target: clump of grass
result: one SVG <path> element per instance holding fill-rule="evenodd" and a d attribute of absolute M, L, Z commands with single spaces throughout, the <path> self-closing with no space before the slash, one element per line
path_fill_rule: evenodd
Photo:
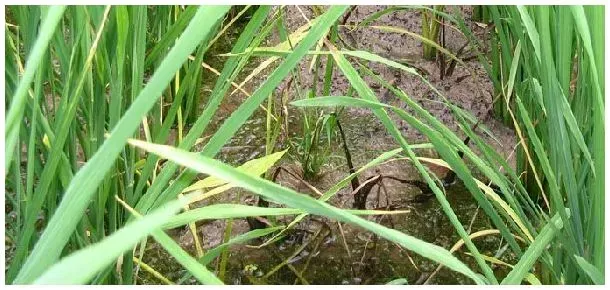
<path fill-rule="evenodd" d="M 594 272 L 603 273 L 604 263 L 599 257 L 604 253 L 603 205 L 597 203 L 604 200 L 603 177 L 604 168 L 603 155 L 604 118 L 603 109 L 604 84 L 602 78 L 604 74 L 603 63 L 603 6 L 538 6 L 534 7 L 489 7 L 500 41 L 500 52 L 492 59 L 507 68 L 496 78 L 501 79 L 501 115 L 509 115 L 515 129 L 524 132 L 519 136 L 522 144 L 518 151 L 518 169 L 528 172 L 523 181 L 529 193 L 539 198 L 547 198 L 549 214 L 561 213 L 566 206 L 570 208 L 572 216 L 568 221 L 563 215 L 566 230 L 562 234 L 564 242 L 551 243 L 552 262 L 543 266 L 544 283 L 556 283 L 558 278 L 550 273 L 563 273 L 562 277 L 567 284 L 599 281 Z M 576 270 L 563 272 L 560 268 Z M 585 265 L 594 265 L 595 271 Z M 558 256 L 558 252 L 564 252 L 563 257 Z M 506 18 L 512 21 L 504 21 L 499 18 Z"/>
<path fill-rule="evenodd" d="M 133 218 L 126 205 L 145 215 L 143 222 L 154 221 L 156 216 L 146 214 L 174 198 L 195 176 L 188 174 L 167 187 L 177 167 L 166 163 L 158 173 L 158 158 L 144 156 L 140 150 L 125 146 L 129 137 L 141 138 L 136 129 L 141 126 L 148 141 L 165 143 L 173 123 L 181 126 L 179 114 L 186 115 L 181 96 L 193 91 L 208 43 L 218 31 L 228 7 L 185 7 L 173 6 L 150 10 L 146 7 L 52 7 L 20 6 L 9 8 L 16 22 L 7 28 L 7 37 L 15 45 L 7 47 L 8 63 L 13 69 L 8 75 L 9 108 L 6 134 L 8 151 L 26 147 L 31 158 L 26 174 L 27 186 L 21 186 L 21 156 L 7 158 L 6 167 L 10 181 L 7 185 L 13 208 L 18 211 L 18 223 L 8 229 L 17 245 L 6 276 L 9 283 L 49 282 L 58 277 L 49 270 L 62 256 L 62 248 L 68 253 L 86 251 L 92 243 L 97 246 L 109 236 L 120 238 L 124 225 Z M 345 7 L 337 7 L 320 16 L 321 21 L 311 29 L 296 50 L 240 109 L 241 113 L 226 123 L 207 144 L 203 153 L 214 155 L 304 55 L 307 50 L 340 15 Z M 117 259 L 122 250 L 111 255 L 92 249 L 70 260 L 70 267 L 86 264 L 96 255 L 105 255 L 104 262 L 91 267 L 89 272 L 71 277 L 78 283 L 134 283 L 132 251 L 127 251 L 119 263 Z M 191 148 L 209 123 L 230 84 L 247 61 L 248 55 L 228 59 L 204 109 L 186 135 L 179 139 L 177 145 L 184 149 Z M 219 281 L 162 232 L 155 231 L 156 227 L 143 227 L 133 224 L 145 234 L 150 234 L 202 283 L 215 283 Z M 260 7 L 247 24 L 232 51 L 241 52 L 250 45 L 258 45 L 266 35 L 257 33 L 266 19 L 270 7 Z M 41 237 L 33 245 L 35 227 L 41 208 L 47 222 Z M 58 105 L 52 106 L 42 97 L 63 95 Z M 125 207 L 113 200 L 114 195 L 124 201 Z M 124 243 L 122 249 L 133 247 L 136 243 Z M 195 53 L 194 61 L 186 62 L 191 53 Z M 170 109 L 165 110 L 166 104 L 171 95 Z M 15 77 L 23 72 L 26 77 L 20 80 Z M 41 18 L 43 29 L 36 33 Z M 56 67 L 43 64 L 60 63 Z M 39 185 L 31 186 L 36 179 Z M 29 88 L 34 80 L 34 89 Z"/>
<path fill-rule="evenodd" d="M 321 111 L 320 114 L 316 119 L 304 112 L 304 117 L 302 137 L 297 137 L 297 142 L 293 143 L 293 146 L 296 150 L 297 159 L 301 165 L 304 180 L 312 180 L 318 177 L 321 173 L 322 167 L 328 164 L 332 139 L 330 136 L 334 135 L 334 130 L 332 120 L 333 116 L 328 114 L 324 115 Z"/>
<path fill-rule="evenodd" d="M 423 37 L 433 42 L 438 42 L 441 26 L 440 20 L 441 16 L 427 9 L 421 9 L 422 19 L 422 37 Z M 423 49 L 423 55 L 424 59 L 429 60 L 435 60 L 437 52 L 436 48 L 428 43 L 424 42 L 422 43 Z M 435 11 L 442 12 L 444 9 L 444 5 L 434 5 L 433 10 Z"/>
<path fill-rule="evenodd" d="M 296 142 L 292 142 L 299 163 L 305 180 L 312 180 L 318 177 L 321 173 L 323 166 L 328 164 L 331 151 L 331 144 L 333 143 L 336 129 L 335 114 L 316 108 L 303 108 L 299 110 L 302 123 L 301 127 L 302 129 L 301 135 L 296 138 Z M 320 85 L 318 80 L 321 73 L 320 68 L 323 61 L 322 57 L 313 55 L 309 67 L 312 72 L 312 79 L 311 84 L 303 84 L 299 71 L 295 75 L 295 85 L 296 91 L 300 98 L 312 98 L 318 95 Z M 327 58 L 322 87 L 322 93 L 328 94 L 332 85 L 333 62 L 331 58 Z M 336 25 L 333 26 L 326 37 L 332 41 L 336 41 Z M 312 6 L 312 10 L 315 16 L 321 14 L 320 9 L 316 6 Z M 301 87 L 309 87 L 304 93 Z M 318 46 L 315 50 L 320 50 Z"/>
<path fill-rule="evenodd" d="M 234 44 L 211 92 L 207 92 L 202 112 L 197 111 L 202 62 L 212 43 L 224 30 L 230 6 L 195 7 L 91 6 L 67 7 L 11 6 L 6 27 L 6 94 L 7 98 L 5 183 L 7 206 L 15 215 L 15 222 L 7 224 L 7 239 L 15 252 L 8 265 L 7 284 L 53 283 L 135 284 L 134 262 L 168 284 L 173 282 L 141 262 L 149 235 L 189 272 L 178 283 L 192 276 L 205 285 L 224 283 L 207 266 L 221 255 L 220 278 L 224 277 L 228 246 L 277 232 L 270 242 L 311 213 L 361 227 L 471 279 L 476 284 L 518 284 L 523 282 L 551 284 L 604 284 L 604 257 L 604 93 L 603 6 L 580 6 L 489 7 L 490 16 L 496 25 L 498 51 L 491 56 L 499 65 L 489 67 L 483 54 L 478 54 L 499 92 L 501 102 L 518 135 L 518 166 L 516 171 L 474 131 L 479 122 L 453 104 L 413 68 L 366 51 L 352 51 L 337 47 L 337 22 L 347 10 L 347 6 L 315 7 L 316 15 L 288 48 L 256 50 L 280 21 L 282 8 L 256 7 Z M 333 134 L 335 114 L 323 114 L 323 109 L 353 106 L 371 110 L 400 147 L 384 153 L 350 174 L 316 199 L 260 178 L 282 155 L 274 150 L 282 118 L 273 123 L 271 95 L 296 67 L 310 53 L 316 67 L 326 59 L 325 83 L 320 97 L 316 85 L 293 105 L 313 110 L 302 138 L 312 174 L 324 163 L 320 140 Z M 335 208 L 326 202 L 362 171 L 403 153 L 412 163 L 433 194 L 476 263 L 471 268 L 446 249 L 357 216 L 376 212 Z M 493 233 L 501 236 L 518 261 L 506 277 L 497 277 L 487 262 L 496 259 L 483 254 L 450 205 L 442 187 L 428 171 L 392 119 L 390 112 L 426 136 L 442 159 L 425 160 L 452 169 L 493 224 Z M 230 239 L 230 229 L 221 245 L 192 257 L 164 231 L 208 219 L 230 219 L 279 215 L 298 215 L 288 226 L 257 229 Z M 213 158 L 266 99 L 268 103 L 267 155 L 254 163 L 276 158 L 264 166 L 233 168 Z M 188 152 L 200 139 L 232 85 L 252 56 L 260 54 L 280 63 L 263 82 L 205 142 L 201 153 Z M 397 86 L 379 77 L 360 61 L 375 62 L 415 76 L 438 94 L 457 120 L 471 147 Z M 283 206 L 270 208 L 235 204 L 213 204 L 196 210 L 187 207 L 195 201 L 222 192 L 236 185 Z M 381 103 L 363 78 L 369 77 L 398 97 L 410 109 Z M 330 96 L 332 73 L 342 73 L 352 85 L 348 96 Z M 477 49 L 476 40 L 458 12 L 434 14 L 459 27 Z M 158 145 L 167 143 L 173 126 L 179 131 L 175 146 Z M 199 172 L 212 176 L 192 185 Z M 494 185 L 489 185 L 476 178 L 472 168 Z M 195 184 L 206 193 L 189 193 Z M 460 65 L 466 65 L 454 55 L 450 55 Z M 422 7 L 403 7 L 385 12 Z"/>

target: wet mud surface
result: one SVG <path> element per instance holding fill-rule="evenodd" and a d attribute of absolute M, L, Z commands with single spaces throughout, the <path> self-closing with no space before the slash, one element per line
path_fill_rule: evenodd
<path fill-rule="evenodd" d="M 232 284 L 383 284 L 398 278 L 406 278 L 410 284 L 422 283 L 429 274 L 435 271 L 437 264 L 399 246 L 356 227 L 317 216 L 308 216 L 282 241 L 260 248 L 254 247 L 263 243 L 263 239 L 253 240 L 247 245 L 235 245 L 230 248 L 224 282 Z M 481 126 L 494 133 L 494 139 L 478 131 L 499 153 L 508 158 L 516 142 L 514 132 L 486 114 L 492 103 L 493 88 L 484 70 L 475 58 L 465 61 L 467 67 L 457 66 L 452 76 L 440 79 L 438 62 L 421 59 L 421 42 L 407 35 L 366 28 L 350 31 L 348 26 L 356 24 L 385 6 L 358 6 L 340 29 L 341 36 L 352 49 L 369 51 L 392 60 L 400 61 L 418 69 L 430 83 L 454 104 L 484 121 Z M 385 191 L 376 186 L 368 197 L 367 208 L 390 208 L 406 212 L 395 215 L 366 217 L 370 220 L 448 249 L 460 239 L 435 198 L 417 203 L 411 200 L 420 193 L 418 188 L 390 180 L 384 180 Z M 374 158 L 399 146 L 369 109 L 347 108 L 339 116 L 356 169 Z M 432 114 L 460 136 L 458 125 L 440 96 L 436 94 L 418 77 L 375 62 L 367 66 L 385 80 L 391 81 Z M 259 108 L 215 157 L 234 166 L 265 155 L 266 114 Z M 459 182 L 446 189 L 448 200 L 463 225 L 471 232 L 492 228 L 490 222 L 479 208 L 469 192 Z M 320 176 L 309 183 L 323 193 L 349 174 L 339 141 L 334 140 L 328 161 L 322 168 Z M 150 238 L 142 260 L 176 283 L 188 272 Z M 421 34 L 421 13 L 414 10 L 401 10 L 386 15 L 371 23 L 377 26 L 393 26 Z M 413 180 L 422 179 L 407 160 L 397 160 L 369 169 L 359 176 L 361 181 L 378 174 Z M 197 222 L 197 233 L 206 251 L 222 243 L 227 220 Z M 202 138 L 210 137 L 248 96 L 238 91 L 225 97 L 214 119 Z M 257 197 L 244 190 L 234 189 L 196 204 L 202 206 L 218 203 L 256 204 Z M 313 75 L 309 69 L 312 57 L 303 58 L 297 69 L 302 86 L 296 91 L 294 83 L 288 89 L 289 101 L 300 99 L 313 82 Z M 291 140 L 300 134 L 302 127 L 301 110 L 288 105 L 288 136 L 282 136 L 276 150 L 289 148 Z M 306 23 L 303 14 L 310 19 L 315 17 L 309 6 L 286 6 L 286 26 L 291 32 Z M 427 282 L 434 284 L 471 284 L 466 277 L 444 268 Z M 400 100 L 375 83 L 370 77 L 363 77 L 381 101 L 414 112 Z M 193 236 L 185 226 L 167 232 L 189 253 L 196 254 Z M 299 192 L 317 197 L 306 185 L 289 174 L 281 173 L 276 182 Z M 390 115 L 411 144 L 427 142 L 425 137 L 396 116 Z M 501 245 L 500 239 L 492 235 L 474 241 L 481 253 L 492 256 Z M 354 198 L 349 184 L 328 201 L 332 206 L 350 208 Z M 336 68 L 332 77 L 331 95 L 347 95 L 350 83 Z M 466 42 L 466 38 L 454 28 L 447 28 L 446 33 L 447 49 L 456 53 Z M 235 29 L 211 48 L 218 54 L 227 53 L 240 31 Z M 250 94 L 262 84 L 277 65 L 277 62 L 243 87 Z M 290 153 L 278 164 L 299 176 L 302 172 L 296 158 Z M 216 74 L 203 73 L 202 107 L 217 78 Z M 246 219 L 234 219 L 232 223 L 232 238 L 250 230 Z M 160 284 L 160 280 L 141 268 L 138 273 L 138 284 Z M 220 71 L 225 57 L 212 55 L 205 58 L 208 64 Z M 474 269 L 478 269 L 472 258 L 461 248 L 455 255 Z M 465 21 L 480 39 L 485 39 L 487 31 L 471 22 L 467 16 Z M 239 82 L 256 67 L 262 58 L 254 57 L 244 70 Z M 280 41 L 275 31 L 264 45 L 273 46 Z M 432 150 L 417 150 L 419 156 L 438 157 Z M 323 73 L 319 74 L 316 96 L 322 94 Z M 278 224 L 288 224 L 295 216 L 277 217 Z M 217 258 L 208 265 L 208 269 L 219 269 Z M 464 15 L 470 15 L 470 6 L 459 7 Z M 287 79 L 275 90 L 278 95 L 287 85 Z M 507 268 L 493 268 L 500 278 Z M 14 248 L 6 247 L 5 256 L 10 257 Z M 196 279 L 185 279 L 184 284 L 197 284 Z M 173 131 L 168 144 L 177 144 Z M 318 70 L 322 72 L 326 69 L 323 60 Z M 506 255 L 501 258 L 510 263 L 512 257 Z M 203 145 L 197 145 L 191 151 L 200 151 Z M 8 215 L 7 222 L 15 217 Z M 285 260 L 287 265 L 278 268 Z M 515 161 L 509 158 L 509 165 Z"/>
<path fill-rule="evenodd" d="M 234 245 L 230 249 L 224 282 L 231 284 L 383 284 L 398 278 L 406 278 L 410 284 L 423 283 L 426 277 L 436 269 L 438 264 L 356 227 L 317 216 L 307 216 L 284 241 L 257 248 L 264 240 L 252 240 L 249 245 Z M 494 138 L 478 131 L 499 153 L 508 158 L 516 141 L 514 132 L 492 118 L 487 118 L 487 110 L 491 107 L 493 88 L 482 67 L 476 60 L 466 61 L 467 67 L 457 66 L 452 76 L 440 79 L 438 62 L 421 59 L 422 46 L 419 41 L 406 35 L 365 28 L 353 31 L 343 28 L 340 33 L 348 40 L 359 40 L 348 44 L 360 50 L 366 50 L 394 60 L 403 60 L 422 71 L 431 84 L 453 103 L 467 112 L 483 120 L 480 126 L 493 132 Z M 407 211 L 401 214 L 385 216 L 369 216 L 368 219 L 448 249 L 458 241 L 459 237 L 435 198 L 419 203 L 411 202 L 420 192 L 418 188 L 384 179 L 384 190 L 374 187 L 367 200 L 367 208 L 391 208 Z M 346 108 L 339 116 L 355 166 L 359 168 L 382 153 L 397 148 L 397 144 L 370 110 Z M 458 124 L 442 100 L 419 77 L 389 68 L 382 64 L 370 63 L 370 68 L 385 80 L 394 80 L 397 86 L 461 137 Z M 252 159 L 262 157 L 265 152 L 266 114 L 259 108 L 216 157 L 232 165 L 238 165 Z M 447 198 L 462 224 L 471 232 L 492 228 L 490 222 L 461 182 L 446 188 Z M 322 167 L 320 176 L 309 183 L 323 193 L 349 174 L 339 141 L 334 141 L 327 164 Z M 187 272 L 151 238 L 143 260 L 172 281 L 177 281 Z M 397 160 L 366 170 L 360 177 L 361 181 L 378 174 L 413 180 L 422 179 L 407 160 Z M 413 10 L 403 10 L 386 15 L 375 21 L 373 25 L 395 26 L 417 33 L 421 33 L 421 14 Z M 197 232 L 206 250 L 221 244 L 227 220 L 197 222 Z M 205 136 L 210 136 L 247 97 L 237 92 L 226 97 Z M 255 204 L 257 198 L 245 190 L 234 189 L 200 202 L 198 206 L 219 203 Z M 289 141 L 301 132 L 301 111 L 289 105 L 289 136 L 281 137 L 277 148 L 289 148 Z M 315 17 L 310 8 L 288 6 L 285 20 L 290 32 L 306 23 L 301 12 L 311 19 Z M 470 280 L 460 274 L 443 268 L 427 283 L 438 284 L 471 284 Z M 499 237 L 491 235 L 474 241 L 481 253 L 492 256 L 502 245 Z M 382 102 L 401 107 L 412 112 L 403 102 L 387 92 L 369 78 L 364 78 Z M 396 116 L 391 117 L 411 144 L 427 142 L 425 137 Z M 306 185 L 289 174 L 281 173 L 276 182 L 299 192 L 316 196 Z M 172 230 L 171 234 L 190 254 L 195 254 L 193 237 L 187 227 Z M 385 8 L 380 6 L 360 6 L 347 18 L 346 25 L 358 23 L 375 12 Z M 466 38 L 453 28 L 446 30 L 447 48 L 454 53 L 466 43 Z M 347 185 L 328 201 L 332 205 L 344 208 L 351 207 L 353 196 Z M 345 95 L 349 88 L 349 81 L 335 69 L 330 95 Z M 314 75 L 308 70 L 312 57 L 305 57 L 299 67 L 300 84 L 311 85 Z M 295 157 L 289 155 L 278 164 L 299 176 L 302 172 Z M 232 220 L 232 237 L 250 231 L 246 219 Z M 270 67 L 244 87 L 251 94 L 274 68 Z M 159 284 L 158 279 L 140 269 L 138 284 Z M 455 255 L 474 269 L 478 269 L 473 259 L 461 248 Z M 291 100 L 300 99 L 307 86 L 296 90 L 293 85 L 288 89 Z M 478 37 L 485 38 L 486 30 L 471 23 L 467 15 L 467 23 Z M 222 58 L 211 57 L 209 64 L 219 70 L 222 66 Z M 204 90 L 211 90 L 216 78 L 212 75 L 205 80 Z M 438 158 L 433 150 L 418 150 L 418 155 Z M 265 45 L 272 46 L 280 42 L 276 32 Z M 254 58 L 245 70 L 248 74 L 260 61 Z M 289 223 L 294 216 L 278 217 L 277 223 Z M 319 96 L 322 92 L 323 73 L 315 90 Z M 207 265 L 211 269 L 218 269 L 218 259 Z M 469 15 L 471 7 L 460 7 L 462 13 Z M 507 268 L 499 267 L 496 274 L 501 277 Z M 277 90 L 278 94 L 289 83 L 285 80 Z M 274 270 L 282 261 L 288 261 L 287 265 Z M 506 255 L 501 258 L 510 263 L 511 257 Z M 184 283 L 198 283 L 192 277 Z M 320 71 L 325 69 L 323 61 Z M 193 151 L 202 149 L 198 145 Z"/>

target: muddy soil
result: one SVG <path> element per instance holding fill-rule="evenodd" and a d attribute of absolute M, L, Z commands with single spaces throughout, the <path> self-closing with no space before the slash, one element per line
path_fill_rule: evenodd
<path fill-rule="evenodd" d="M 425 282 L 425 277 L 435 270 L 436 264 L 398 246 L 355 227 L 315 216 L 306 218 L 296 227 L 297 231 L 286 240 L 259 249 L 251 246 L 261 244 L 262 240 L 251 241 L 251 245 L 238 245 L 231 247 L 225 282 L 231 284 L 382 284 L 398 278 L 407 278 L 410 284 Z M 402 60 L 424 72 L 427 79 L 450 101 L 483 121 L 479 127 L 493 132 L 494 138 L 479 132 L 501 154 L 513 165 L 512 150 L 516 143 L 514 132 L 487 115 L 492 102 L 493 88 L 482 67 L 476 60 L 466 61 L 466 67 L 458 65 L 452 76 L 440 79 L 438 62 L 421 59 L 421 42 L 409 36 L 366 28 L 352 31 L 342 27 L 340 34 L 356 49 L 369 51 L 394 60 Z M 368 199 L 367 208 L 380 208 L 389 207 L 405 210 L 404 214 L 367 218 L 413 236 L 449 249 L 459 238 L 437 201 L 433 198 L 422 203 L 411 202 L 412 198 L 420 193 L 419 189 L 387 179 L 384 183 L 386 191 L 373 189 Z M 397 144 L 373 114 L 367 109 L 346 108 L 339 116 L 345 131 L 355 167 L 359 168 L 383 152 L 396 148 Z M 369 67 L 386 80 L 392 80 L 411 97 L 460 136 L 458 125 L 441 98 L 416 76 L 388 68 L 381 64 L 371 63 Z M 265 151 L 265 113 L 259 109 L 222 150 L 216 157 L 234 166 L 263 155 Z M 461 222 L 472 232 L 490 228 L 490 222 L 466 189 L 459 182 L 446 189 L 448 199 Z M 321 175 L 310 183 L 322 193 L 349 174 L 340 144 L 334 141 L 328 163 L 322 169 Z M 187 272 L 151 240 L 143 260 L 175 282 Z M 414 10 L 401 10 L 382 17 L 371 24 L 398 27 L 417 33 L 421 33 L 421 13 Z M 366 171 L 360 177 L 361 181 L 378 174 L 406 179 L 421 179 L 413 166 L 404 160 L 386 163 Z M 197 223 L 197 232 L 206 250 L 221 244 L 227 222 L 223 220 Z M 244 94 L 237 92 L 225 99 L 206 135 L 213 134 L 222 123 L 246 98 Z M 255 204 L 256 197 L 244 190 L 235 189 L 201 202 L 199 206 L 216 203 L 230 203 Z M 303 14 L 310 19 L 316 16 L 308 6 L 288 6 L 285 20 L 290 32 L 306 23 Z M 296 90 L 294 84 L 288 89 L 292 100 L 302 98 L 298 93 L 306 91 L 313 82 L 313 74 L 308 70 L 312 57 L 306 57 L 299 66 L 300 88 Z M 428 282 L 434 284 L 471 284 L 466 277 L 443 268 Z M 290 135 L 280 141 L 279 148 L 289 148 L 288 139 L 298 135 L 302 121 L 300 111 L 288 106 Z M 358 23 L 373 13 L 386 8 L 381 6 L 358 6 L 346 21 L 348 25 Z M 466 42 L 466 38 L 453 28 L 447 28 L 445 38 L 448 50 L 456 53 Z M 280 173 L 277 183 L 307 194 L 316 195 L 299 180 L 286 173 Z M 498 237 L 490 236 L 476 241 L 477 247 L 485 254 L 493 256 L 502 244 Z M 400 100 L 373 83 L 370 78 L 364 78 L 382 101 L 411 111 Z M 173 230 L 173 237 L 190 253 L 195 254 L 193 237 L 186 228 Z M 340 72 L 334 71 L 331 95 L 346 95 L 350 84 Z M 351 206 L 353 198 L 350 187 L 342 188 L 328 203 L 345 208 Z M 426 138 L 407 124 L 392 116 L 410 143 L 427 142 Z M 466 15 L 467 23 L 480 39 L 486 39 L 487 30 L 469 21 L 471 7 L 450 7 L 446 10 L 458 9 Z M 246 232 L 250 229 L 244 219 L 232 220 L 232 237 Z M 270 67 L 246 85 L 246 91 L 253 92 L 274 68 Z M 281 161 L 280 165 L 297 174 L 302 174 L 298 162 L 289 156 Z M 158 280 L 141 269 L 138 283 L 157 284 Z M 283 267 L 272 274 L 266 274 L 304 245 L 303 249 Z M 461 250 L 455 255 L 474 269 L 478 268 L 471 258 Z M 211 57 L 208 63 L 220 70 L 223 61 L 221 57 Z M 210 90 L 216 80 L 211 73 L 205 80 L 204 90 Z M 276 32 L 264 44 L 271 47 L 280 41 Z M 419 150 L 418 155 L 437 157 L 432 150 Z M 316 92 L 321 95 L 323 78 L 321 73 Z M 289 223 L 293 217 L 279 217 L 278 223 Z M 246 71 L 252 70 L 261 59 L 254 59 Z M 502 276 L 507 270 L 499 267 L 496 274 Z M 224 42 L 230 47 L 230 39 L 236 38 L 236 33 Z M 277 90 L 278 94 L 287 84 L 286 80 Z M 505 255 L 501 258 L 510 262 L 512 257 Z M 210 264 L 211 268 L 219 266 L 215 260 Z M 184 283 L 197 283 L 192 277 Z M 225 53 L 221 44 L 218 53 Z M 324 71 L 323 61 L 319 71 Z"/>

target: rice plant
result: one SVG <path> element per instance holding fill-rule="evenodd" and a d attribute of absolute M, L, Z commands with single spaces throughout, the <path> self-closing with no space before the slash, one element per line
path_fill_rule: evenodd
<path fill-rule="evenodd" d="M 441 28 L 441 23 L 439 22 L 441 18 L 438 14 L 433 13 L 429 10 L 423 9 L 421 13 L 422 13 L 422 36 L 427 39 L 433 42 L 437 42 Z M 423 45 L 423 55 L 425 59 L 429 60 L 433 60 L 436 56 L 436 51 L 435 47 L 429 44 L 424 42 Z M 432 8 L 436 11 L 442 12 L 444 8 L 444 5 L 436 5 Z"/>
<path fill-rule="evenodd" d="M 232 283 L 227 270 L 231 247 L 257 240 L 260 248 L 276 244 L 310 216 L 319 216 L 346 226 L 368 232 L 433 263 L 437 267 L 425 280 L 429 281 L 444 267 L 476 284 L 604 284 L 605 261 L 604 188 L 604 6 L 488 6 L 475 8 L 474 16 L 492 26 L 489 52 L 460 10 L 453 7 L 396 6 L 377 10 L 355 25 L 345 24 L 359 6 L 309 7 L 310 15 L 299 28 L 287 25 L 285 6 L 173 6 L 10 6 L 6 8 L 5 39 L 5 240 L 6 284 L 140 284 L 139 271 L 145 271 L 164 284 L 182 284 L 192 278 L 202 284 Z M 512 166 L 487 140 L 489 132 L 482 121 L 457 104 L 409 62 L 349 46 L 341 34 L 362 30 L 383 31 L 424 42 L 424 56 L 442 54 L 442 75 L 447 77 L 444 56 L 466 71 L 472 71 L 462 58 L 462 49 L 453 54 L 438 37 L 440 23 L 463 34 L 471 51 L 493 84 L 495 116 L 510 124 L 516 135 L 516 166 Z M 399 216 L 409 210 L 367 208 L 367 194 L 355 209 L 330 201 L 351 183 L 349 201 L 374 179 L 363 179 L 365 172 L 391 161 L 409 165 L 459 238 L 451 249 L 378 222 L 374 217 Z M 353 112 L 346 108 L 364 110 L 378 120 L 395 147 L 358 165 L 352 162 L 342 123 L 335 118 Z M 314 194 L 301 193 L 275 180 L 269 172 L 290 155 L 298 157 L 306 181 L 321 172 L 335 144 L 345 153 L 348 168 L 337 182 L 321 191 L 307 182 Z M 265 112 L 265 154 L 233 167 L 219 160 L 218 154 L 258 110 Z M 473 233 L 449 200 L 447 187 L 431 169 L 432 165 L 452 171 L 489 222 L 490 228 Z M 379 67 L 413 76 L 435 95 L 459 125 L 452 130 L 398 83 L 382 78 Z M 292 265 L 306 245 L 322 242 L 321 229 L 296 252 L 265 274 L 257 275 L 255 266 L 247 265 L 249 283 L 264 283 L 284 266 L 295 274 L 295 283 L 310 284 L 305 274 L 311 257 L 300 271 Z M 419 11 L 424 15 L 422 36 L 401 27 L 374 25 L 384 15 Z M 144 262 L 151 243 L 158 245 L 185 270 L 176 278 Z M 280 152 L 281 135 L 288 136 L 288 108 L 302 113 L 303 130 L 289 149 Z M 198 227 L 208 220 L 223 221 L 226 225 L 219 243 L 206 249 Z M 265 201 L 256 205 L 240 204 L 239 194 L 229 202 L 215 202 L 213 197 L 222 196 L 239 187 Z M 235 219 L 263 220 L 260 226 L 234 235 L 232 226 Z M 184 228 L 193 236 L 194 253 L 175 240 L 171 231 Z M 501 247 L 491 254 L 483 249 L 480 237 L 501 236 Z M 407 124 L 426 139 L 423 143 L 410 140 L 398 124 Z M 337 75 L 344 77 L 349 87 L 345 95 L 333 94 Z M 235 100 L 236 91 L 246 95 L 224 118 L 219 112 Z M 301 80 L 299 66 L 309 66 L 314 82 L 308 85 Z M 222 38 L 232 36 L 230 51 L 215 51 Z M 405 277 L 393 278 L 388 284 L 415 283 Z M 213 57 L 222 59 L 222 69 L 207 64 Z M 421 148 L 433 150 L 438 158 L 422 156 Z M 279 44 L 270 47 L 268 39 L 278 32 Z M 209 87 L 202 80 L 209 75 L 218 76 Z M 395 99 L 379 98 L 381 88 Z M 288 224 L 274 219 L 279 216 L 290 218 Z M 292 81 L 296 96 L 289 96 L 290 87 Z M 502 260 L 510 252 L 515 261 Z M 251 80 L 264 75 L 255 86 Z M 340 141 L 330 142 L 338 133 Z"/>

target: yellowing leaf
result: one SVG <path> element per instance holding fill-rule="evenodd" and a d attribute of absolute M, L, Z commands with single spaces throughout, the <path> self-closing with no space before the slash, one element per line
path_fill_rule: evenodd
<path fill-rule="evenodd" d="M 238 170 L 251 175 L 258 176 L 264 173 L 274 165 L 288 150 L 283 150 L 285 151 L 278 152 L 265 156 L 261 158 L 251 160 L 236 168 Z M 217 187 L 226 184 L 227 182 L 218 178 L 214 177 L 209 177 L 202 180 L 196 182 L 183 190 L 183 193 L 197 190 L 207 188 Z M 226 190 L 231 187 L 228 187 L 223 189 Z M 217 194 L 221 192 L 216 192 Z"/>
<path fill-rule="evenodd" d="M 483 255 L 481 255 L 484 259 L 494 264 L 501 265 L 508 267 L 512 269 L 514 266 L 505 262 L 494 257 Z M 527 281 L 530 285 L 541 285 L 541 283 L 537 277 L 533 274 L 531 273 L 527 273 L 523 279 L 523 280 Z M 465 253 L 468 255 L 472 256 L 472 254 L 470 253 Z"/>
<path fill-rule="evenodd" d="M 532 235 L 519 217 L 509 205 L 491 188 L 479 180 L 475 179 L 477 186 L 491 199 L 500 207 L 514 220 L 517 225 L 523 232 L 531 243 L 534 240 Z M 441 159 L 428 158 L 422 157 L 417 158 L 422 161 L 451 169 L 447 162 Z"/>

